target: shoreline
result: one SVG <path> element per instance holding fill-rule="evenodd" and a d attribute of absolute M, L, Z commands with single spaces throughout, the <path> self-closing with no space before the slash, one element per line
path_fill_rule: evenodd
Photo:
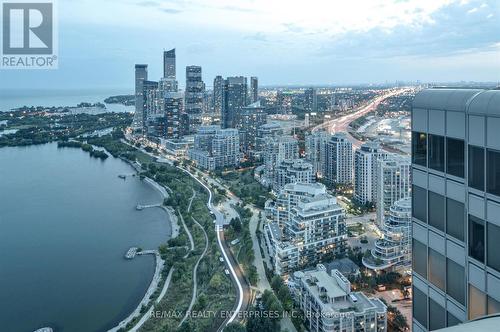
<path fill-rule="evenodd" d="M 136 318 L 141 317 L 138 323 L 130 328 L 136 331 L 145 322 L 144 318 L 151 310 L 141 313 L 142 308 L 150 306 L 153 301 L 150 297 L 157 291 L 161 280 L 161 275 L 166 266 L 157 249 L 147 253 L 155 254 L 155 271 L 150 284 L 143 297 L 136 307 L 127 317 L 122 320 L 115 326 L 107 331 L 110 332 L 115 332 L 121 329 L 126 329 L 126 326 Z M 146 177 L 143 180 L 159 193 L 162 199 L 160 208 L 166 212 L 171 228 L 170 239 L 175 238 L 179 235 L 179 226 L 177 218 L 172 208 L 168 206 L 163 206 L 163 201 L 169 196 L 166 188 L 150 178 Z M 129 164 L 137 173 L 140 169 L 137 164 L 123 158 L 118 158 Z M 167 277 L 163 285 L 160 297 L 164 296 L 168 287 Z M 168 274 L 170 278 L 173 271 L 171 270 Z"/>

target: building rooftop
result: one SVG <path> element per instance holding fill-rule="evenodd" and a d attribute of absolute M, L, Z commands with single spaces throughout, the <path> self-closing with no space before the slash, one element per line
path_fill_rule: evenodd
<path fill-rule="evenodd" d="M 324 263 L 324 265 L 328 273 L 329 273 L 333 270 L 339 270 L 342 274 L 346 275 L 355 274 L 359 272 L 359 266 L 353 262 L 353 261 L 348 258 L 343 258 L 341 259 L 337 259 L 329 263 Z"/>

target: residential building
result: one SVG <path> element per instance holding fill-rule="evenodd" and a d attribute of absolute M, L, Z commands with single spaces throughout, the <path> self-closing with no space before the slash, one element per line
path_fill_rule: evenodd
<path fill-rule="evenodd" d="M 259 100 L 258 97 L 258 78 L 256 77 L 251 77 L 250 80 L 249 103 L 255 103 Z"/>
<path fill-rule="evenodd" d="M 164 51 L 163 54 L 163 78 L 174 80 L 176 79 L 176 61 L 175 48 L 168 51 Z"/>
<path fill-rule="evenodd" d="M 313 172 L 312 165 L 308 162 L 303 159 L 284 159 L 278 166 L 274 177 L 273 190 L 278 193 L 283 189 L 286 184 L 293 183 L 313 183 Z"/>
<path fill-rule="evenodd" d="M 384 223 L 381 228 L 383 233 L 383 238 L 375 241 L 375 248 L 371 250 L 371 256 L 363 257 L 363 265 L 369 269 L 378 270 L 397 271 L 403 274 L 408 273 L 411 269 L 412 218 L 411 205 L 411 198 L 409 197 L 397 201 L 391 206 L 388 217 L 384 219 Z"/>
<path fill-rule="evenodd" d="M 187 66 L 186 71 L 185 103 L 185 112 L 188 117 L 188 124 L 189 132 L 196 132 L 202 123 L 202 117 L 204 105 L 204 101 L 205 85 L 202 79 L 202 68 L 199 66 Z"/>
<path fill-rule="evenodd" d="M 258 153 L 260 155 L 263 153 L 266 143 L 269 139 L 273 139 L 283 135 L 284 133 L 283 128 L 278 123 L 274 122 L 270 122 L 262 125 L 257 128 L 256 145 L 256 149 L 255 147 L 256 152 L 254 155 Z"/>
<path fill-rule="evenodd" d="M 325 168 L 325 177 L 328 183 L 338 185 L 349 185 L 353 183 L 353 151 L 352 144 L 348 139 L 346 133 L 335 133 L 326 144 Z"/>
<path fill-rule="evenodd" d="M 133 125 L 134 129 L 142 131 L 145 125 L 144 120 L 144 99 L 143 95 L 144 81 L 147 81 L 148 77 L 147 64 L 136 64 L 135 67 L 135 112 L 133 120 Z"/>
<path fill-rule="evenodd" d="M 238 166 L 240 158 L 239 145 L 239 137 L 237 129 L 221 129 L 217 126 L 201 126 L 195 136 L 194 147 L 188 151 L 189 158 L 198 166 L 204 169 L 210 170 L 221 169 L 221 168 Z"/>
<path fill-rule="evenodd" d="M 377 171 L 377 197 L 376 201 L 377 213 L 377 222 L 380 228 L 382 228 L 384 221 L 384 217 L 388 214 L 391 207 L 395 202 L 406 197 L 410 197 L 411 193 L 411 158 L 394 154 L 389 154 L 384 158 L 378 160 Z"/>
<path fill-rule="evenodd" d="M 263 154 L 264 163 L 265 167 L 264 172 L 265 184 L 272 185 L 275 173 L 276 168 L 283 160 L 288 159 L 299 159 L 299 151 L 298 140 L 291 136 L 279 136 L 274 138 L 270 138 L 265 144 Z"/>
<path fill-rule="evenodd" d="M 220 118 L 222 115 L 225 103 L 225 81 L 222 76 L 216 76 L 214 80 L 213 87 L 213 112 Z"/>
<path fill-rule="evenodd" d="M 237 111 L 235 128 L 237 128 L 240 134 L 240 142 L 242 151 L 247 157 L 250 156 L 250 152 L 255 150 L 256 144 L 257 132 L 258 128 L 265 124 L 267 120 L 267 114 L 264 109 L 264 108 L 260 106 L 260 102 L 256 102 L 248 106 L 242 107 Z"/>
<path fill-rule="evenodd" d="M 386 154 L 382 150 L 378 143 L 371 142 L 363 144 L 360 148 L 356 150 L 354 158 L 354 198 L 357 203 L 364 205 L 370 204 L 374 205 L 376 204 L 377 190 L 377 164 L 378 160 L 384 158 Z"/>
<path fill-rule="evenodd" d="M 293 300 L 303 313 L 304 322 L 309 332 L 330 332 L 345 331 L 380 332 L 387 330 L 387 307 L 381 300 L 375 297 L 369 297 L 361 292 L 353 292 L 349 281 L 337 270 L 333 270 L 329 274 L 323 265 L 319 264 L 314 270 L 298 271 L 293 274 L 292 285 Z"/>
<path fill-rule="evenodd" d="M 324 131 L 315 131 L 305 136 L 305 159 L 312 164 L 313 168 L 313 172 L 316 178 L 324 178 L 326 173 L 326 150 L 327 144 L 331 138 L 330 134 Z"/>
<path fill-rule="evenodd" d="M 412 111 L 412 163 L 413 271 L 413 332 L 439 329 L 500 312 L 500 105 L 500 90 L 458 89 L 427 89 L 418 93 L 414 99 Z"/>
<path fill-rule="evenodd" d="M 224 91 L 225 94 L 224 99 L 224 106 L 222 110 L 221 122 L 222 128 L 235 128 L 236 124 L 236 119 L 238 111 L 243 107 L 247 106 L 247 78 L 240 76 L 238 77 L 229 77 L 225 80 Z"/>
<path fill-rule="evenodd" d="M 342 253 L 347 236 L 343 210 L 337 203 L 336 198 L 326 193 L 326 189 L 323 184 L 315 183 L 308 184 L 297 183 L 285 185 L 275 201 L 266 202 L 266 211 L 272 221 L 266 225 L 265 233 L 266 243 L 271 259 L 275 273 L 285 278 L 292 272 L 332 258 L 336 254 Z"/>
<path fill-rule="evenodd" d="M 317 92 L 315 88 L 309 88 L 304 91 L 304 109 L 308 112 L 317 112 Z"/>

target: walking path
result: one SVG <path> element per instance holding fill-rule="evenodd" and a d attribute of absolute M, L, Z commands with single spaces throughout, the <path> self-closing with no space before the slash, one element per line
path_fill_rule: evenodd
<path fill-rule="evenodd" d="M 257 238 L 257 232 L 256 234 L 259 219 L 257 210 L 253 209 L 252 210 L 253 213 L 249 223 L 249 228 L 252 240 L 254 255 L 255 257 L 254 264 L 257 270 L 259 277 L 258 281 L 257 286 L 260 292 L 264 292 L 265 289 L 271 290 L 271 287 L 266 275 L 263 261 L 260 249 L 260 245 Z"/>
<path fill-rule="evenodd" d="M 194 246 L 194 241 L 192 236 L 184 221 L 183 217 L 179 210 L 178 209 L 178 213 L 180 217 L 182 225 L 183 225 L 184 229 L 186 232 L 190 241 L 191 248 L 190 250 L 191 252 L 194 251 L 195 247 Z M 185 257 L 190 253 L 188 251 L 188 253 Z"/>
<path fill-rule="evenodd" d="M 199 226 L 203 233 L 205 238 L 205 247 L 203 252 L 196 263 L 193 269 L 193 290 L 191 302 L 188 308 L 184 317 L 179 324 L 178 326 L 179 328 L 188 317 L 195 303 L 197 295 L 197 270 L 200 262 L 204 257 L 208 249 L 208 237 L 205 230 L 204 229 L 195 218 L 192 217 L 193 221 Z"/>

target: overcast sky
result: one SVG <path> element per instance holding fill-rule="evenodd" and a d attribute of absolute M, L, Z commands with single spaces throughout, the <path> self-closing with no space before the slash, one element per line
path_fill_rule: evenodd
<path fill-rule="evenodd" d="M 202 65 L 204 82 L 211 87 L 215 75 L 235 75 L 258 76 L 261 85 L 288 84 L 344 84 L 393 82 L 397 80 L 446 81 L 500 81 L 500 1 L 431 0 L 214 0 L 58 0 L 59 35 L 59 69 L 52 71 L 0 71 L 0 88 L 82 88 L 105 87 L 133 89 L 134 63 L 149 63 L 149 79 L 159 79 L 162 71 L 162 49 L 177 48 L 177 78 L 183 87 L 185 66 L 191 64 Z"/>

